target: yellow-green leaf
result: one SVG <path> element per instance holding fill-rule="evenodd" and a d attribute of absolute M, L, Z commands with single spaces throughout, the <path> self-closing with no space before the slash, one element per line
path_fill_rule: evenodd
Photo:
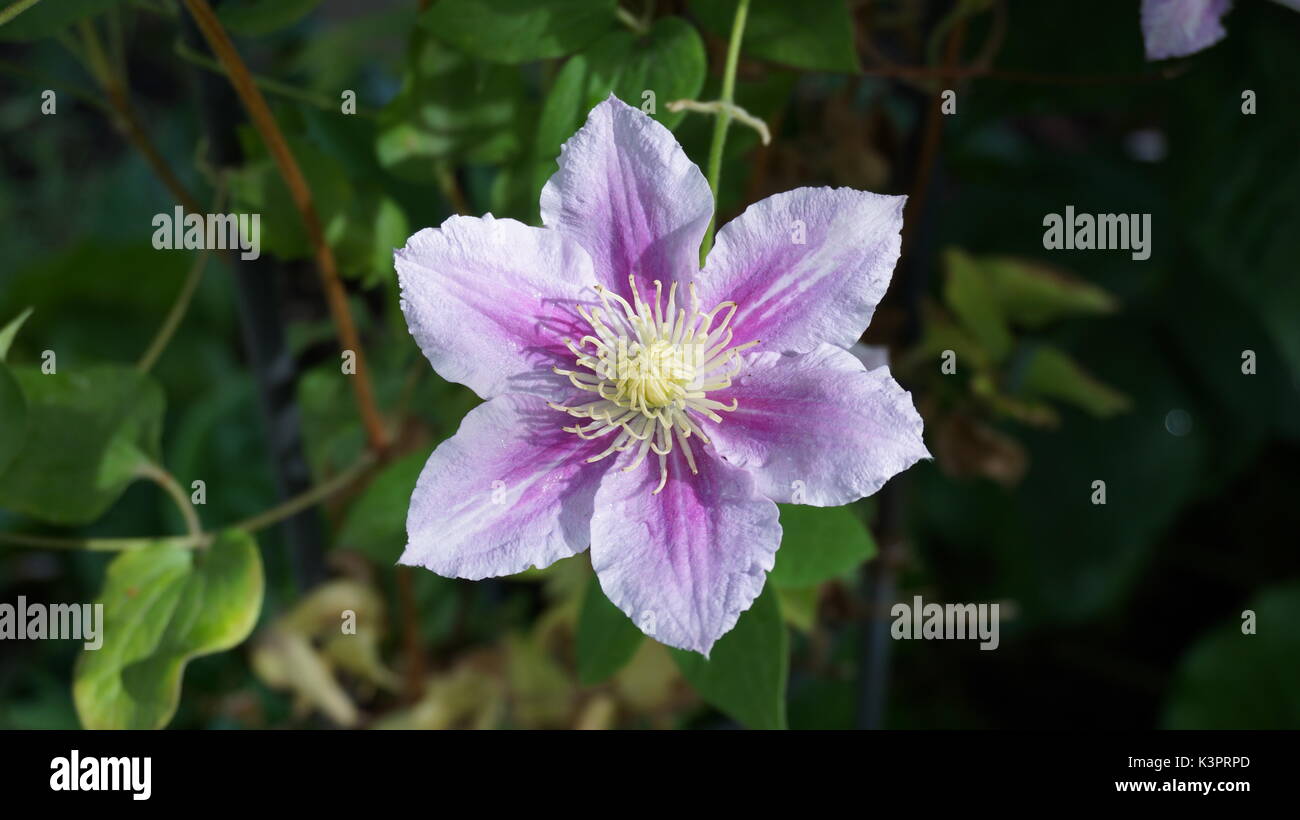
<path fill-rule="evenodd" d="M 990 257 L 981 259 L 981 264 L 987 275 L 1002 312 L 1011 322 L 1024 327 L 1037 328 L 1057 319 L 1073 315 L 1093 315 L 1113 312 L 1117 305 L 1115 298 L 1103 289 L 1048 266 L 1009 257 Z"/>
<path fill-rule="evenodd" d="M 84 649 L 75 671 L 73 690 L 75 706 L 83 726 L 94 729 L 158 729 L 168 724 L 178 705 L 184 667 L 193 658 L 230 649 L 245 640 L 256 622 L 261 608 L 264 584 L 261 560 L 254 538 L 238 530 L 220 534 L 207 549 L 186 549 L 168 541 L 155 541 L 141 548 L 125 551 L 110 564 L 105 587 L 97 603 L 103 605 L 102 646 L 97 650 Z"/>
<path fill-rule="evenodd" d="M 951 249 L 944 254 L 947 273 L 945 284 L 944 299 L 966 329 L 982 346 L 994 361 L 1002 360 L 1010 351 L 1013 340 L 990 280 L 984 269 L 977 261 L 961 251 Z"/>
<path fill-rule="evenodd" d="M 1032 352 L 1026 365 L 1021 386 L 1022 392 L 1031 397 L 1054 399 L 1072 404 L 1098 417 L 1109 417 L 1125 410 L 1130 406 L 1129 399 L 1123 394 L 1096 379 L 1085 371 L 1067 354 L 1056 348 L 1044 345 L 1037 348 Z"/>

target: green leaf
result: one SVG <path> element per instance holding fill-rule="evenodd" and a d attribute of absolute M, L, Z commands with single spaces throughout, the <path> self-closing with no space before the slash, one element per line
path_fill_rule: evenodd
<path fill-rule="evenodd" d="M 31 40 L 53 35 L 81 19 L 100 13 L 126 0 L 44 0 L 24 11 L 0 28 L 0 40 Z M 4 7 L 12 6 L 12 0 L 6 0 Z"/>
<path fill-rule="evenodd" d="M 854 40 L 855 25 L 845 0 L 803 0 L 799 2 L 781 2 L 777 0 L 756 0 L 750 4 L 741 53 L 808 70 L 851 73 L 860 71 Z M 725 40 L 729 38 L 738 0 L 692 0 L 690 7 L 706 29 Z"/>
<path fill-rule="evenodd" d="M 989 279 L 979 263 L 961 251 L 950 249 L 944 253 L 947 275 L 945 282 L 944 299 L 965 327 L 995 361 L 1001 360 L 1011 350 L 1013 339 Z"/>
<path fill-rule="evenodd" d="M 184 666 L 193 658 L 230 649 L 246 639 L 256 622 L 262 605 L 264 582 L 260 553 L 252 537 L 240 531 L 226 531 L 206 549 L 185 549 L 163 540 L 123 553 L 109 565 L 106 585 L 97 603 L 103 605 L 102 646 L 97 650 L 84 649 L 74 675 L 73 696 L 83 726 L 91 729 L 148 729 L 165 727 L 178 706 Z"/>
<path fill-rule="evenodd" d="M 989 280 L 1002 313 L 1013 323 L 1030 328 L 1037 328 L 1067 316 L 1112 313 L 1118 305 L 1113 296 L 1103 289 L 1044 265 L 1008 257 L 984 257 L 979 261 Z"/>
<path fill-rule="evenodd" d="M 806 633 L 811 632 L 816 623 L 816 617 L 820 594 L 820 586 L 813 586 L 794 588 L 775 587 L 784 619 L 792 626 Z"/>
<path fill-rule="evenodd" d="M 923 335 L 918 348 L 918 357 L 936 361 L 945 351 L 952 350 L 956 355 L 959 374 L 966 365 L 978 372 L 988 371 L 992 365 L 988 352 L 972 335 L 957 324 L 948 313 L 925 303 L 922 308 L 923 314 Z"/>
<path fill-rule="evenodd" d="M 370 287 L 395 276 L 393 250 L 404 246 L 411 233 L 409 222 L 403 209 L 392 198 L 382 197 L 374 211 L 369 228 L 369 265 L 364 271 L 363 286 Z"/>
<path fill-rule="evenodd" d="M 629 662 L 646 637 L 626 615 L 607 599 L 597 579 L 593 577 L 588 582 L 579 614 L 576 632 L 576 650 L 579 679 L 583 685 L 592 685 L 608 679 Z"/>
<path fill-rule="evenodd" d="M 655 117 L 671 129 L 681 121 L 686 112 L 669 112 L 665 106 L 668 102 L 678 99 L 694 99 L 702 90 L 707 70 L 707 58 L 703 42 L 693 26 L 679 18 L 671 17 L 658 20 L 644 36 L 625 31 L 616 31 L 600 39 L 584 52 L 587 64 L 586 95 L 578 113 L 584 119 L 587 112 L 611 93 L 630 105 L 642 106 L 644 90 L 655 93 Z"/>
<path fill-rule="evenodd" d="M 336 539 L 336 545 L 359 551 L 384 566 L 395 564 L 406 544 L 406 516 L 411 497 L 421 472 L 432 450 L 427 448 L 406 455 L 390 463 L 374 477 L 358 500 L 352 504 Z"/>
<path fill-rule="evenodd" d="M 261 152 L 258 157 L 231 175 L 231 190 L 236 212 L 260 215 L 260 235 L 262 250 L 286 260 L 311 257 L 313 249 L 299 213 L 290 193 L 273 161 Z M 313 202 L 332 248 L 338 245 L 342 235 L 338 222 L 357 199 L 352 185 L 338 161 L 305 140 L 289 137 L 288 142 L 312 193 Z"/>
<path fill-rule="evenodd" d="M 358 169 L 345 167 L 344 156 L 301 136 L 287 139 L 309 185 L 326 240 L 335 253 L 342 275 L 361 280 L 366 288 L 377 284 L 393 274 L 392 250 L 402 245 L 409 234 L 407 218 L 401 207 Z M 309 258 L 314 251 L 298 211 L 278 169 L 259 145 L 254 159 L 230 176 L 236 212 L 259 214 L 263 250 L 283 259 Z"/>
<path fill-rule="evenodd" d="M 4 362 L 14 339 L 18 331 L 33 312 L 33 308 L 29 307 L 12 320 L 2 328 L 0 328 L 0 362 Z"/>
<path fill-rule="evenodd" d="M 87 524 L 99 517 L 134 479 L 142 462 L 158 459 L 164 402 L 162 391 L 150 378 L 129 367 L 106 365 L 79 371 L 45 374 L 35 367 L 13 368 L 12 373 L 25 396 L 29 423 L 21 449 L 0 475 L 0 507 L 54 523 L 73 525 Z"/>
<path fill-rule="evenodd" d="M 1027 396 L 1060 400 L 1074 405 L 1100 418 L 1107 418 L 1130 408 L 1128 397 L 1097 380 L 1081 368 L 1069 355 L 1054 347 L 1043 345 L 1034 349 L 1025 366 L 1020 389 Z"/>
<path fill-rule="evenodd" d="M 590 108 L 588 89 L 593 71 L 587 54 L 579 54 L 566 61 L 556 76 L 542 109 L 535 141 L 535 153 L 542 166 L 539 170 L 542 174 L 543 181 L 554 171 L 561 146 L 581 125 L 582 119 Z"/>
<path fill-rule="evenodd" d="M 300 20 L 319 4 L 321 0 L 225 0 L 217 9 L 217 14 L 224 26 L 234 33 L 251 36 L 265 35 L 286 27 Z"/>
<path fill-rule="evenodd" d="M 709 660 L 696 653 L 673 649 L 672 654 L 683 674 L 704 700 L 749 728 L 762 729 L 780 729 L 786 726 L 786 691 L 789 661 L 788 637 L 773 585 L 768 585 L 749 610 L 741 614 L 736 626 L 713 646 Z"/>
<path fill-rule="evenodd" d="M 519 63 L 571 54 L 589 43 L 614 24 L 616 0 L 440 0 L 421 16 L 421 26 L 446 43 L 473 57 L 501 63 Z"/>
<path fill-rule="evenodd" d="M 357 194 L 346 207 L 335 215 L 326 228 L 327 238 L 336 251 L 340 268 L 346 277 L 361 279 L 363 287 L 372 287 L 395 276 L 393 250 L 402 247 L 410 234 L 408 222 L 402 209 L 394 200 L 368 187 Z"/>
<path fill-rule="evenodd" d="M 27 418 L 27 404 L 21 388 L 4 363 L 9 349 L 19 329 L 34 310 L 29 307 L 18 316 L 0 329 L 0 419 L 4 419 L 0 426 L 0 474 L 19 451 L 26 438 Z"/>
<path fill-rule="evenodd" d="M 430 182 L 435 181 L 435 160 L 451 160 L 493 164 L 501 163 L 517 153 L 524 143 L 523 128 L 534 118 L 525 116 L 522 75 L 519 69 L 472 60 L 427 36 L 418 36 L 414 41 L 401 91 L 380 113 L 375 149 L 381 165 L 399 177 Z"/>
<path fill-rule="evenodd" d="M 669 17 L 658 20 L 644 36 L 622 31 L 612 32 L 566 62 L 557 75 L 542 109 L 534 145 L 535 164 L 527 199 L 534 210 L 542 187 L 556 169 L 561 145 L 581 127 L 589 111 L 612 93 L 629 105 L 640 107 L 643 103 L 643 92 L 649 90 L 655 93 L 654 117 L 671 129 L 679 124 L 687 112 L 669 112 L 665 104 L 677 99 L 694 99 L 701 91 L 707 71 L 707 59 L 703 43 L 695 29 L 680 18 Z"/>
<path fill-rule="evenodd" d="M 814 586 L 849 571 L 874 556 L 876 549 L 873 538 L 861 521 L 848 506 L 821 508 L 798 504 L 780 504 L 779 508 L 783 537 L 769 581 L 780 588 L 797 588 Z"/>
<path fill-rule="evenodd" d="M 1300 691 L 1294 683 L 1300 678 L 1300 631 L 1294 627 L 1300 620 L 1300 584 L 1292 583 L 1263 590 L 1246 607 L 1255 613 L 1254 634 L 1243 634 L 1243 618 L 1235 617 L 1206 636 L 1186 654 L 1176 675 L 1164 716 L 1165 727 L 1179 729 L 1300 729 Z"/>
<path fill-rule="evenodd" d="M 0 361 L 0 420 L 0 469 L 0 475 L 20 450 L 27 437 L 27 406 L 22 390 L 6 366 Z"/>

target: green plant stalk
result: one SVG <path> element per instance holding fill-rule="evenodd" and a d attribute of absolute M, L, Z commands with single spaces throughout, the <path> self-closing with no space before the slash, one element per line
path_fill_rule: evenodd
<path fill-rule="evenodd" d="M 377 456 L 373 451 L 367 450 L 349 467 L 332 478 L 283 503 L 264 512 L 236 523 L 229 529 L 237 529 L 249 532 L 255 532 L 277 523 L 319 503 L 349 486 L 366 472 L 377 460 Z"/>
<path fill-rule="evenodd" d="M 20 14 L 36 4 L 40 0 L 18 0 L 0 12 L 0 25 L 4 25 Z"/>
<path fill-rule="evenodd" d="M 638 18 L 626 9 L 621 6 L 616 6 L 616 16 L 618 21 L 640 36 L 648 32 L 648 25 L 645 20 Z"/>
<path fill-rule="evenodd" d="M 206 547 L 215 538 L 217 531 L 236 530 L 255 533 L 316 504 L 349 487 L 364 474 L 378 459 L 372 451 L 365 451 L 352 465 L 332 478 L 283 503 L 254 516 L 216 530 L 192 532 L 183 536 L 151 536 L 116 538 L 71 538 L 5 533 L 0 533 L 0 544 L 50 549 L 67 549 L 89 551 L 123 551 L 143 548 L 155 543 L 166 543 L 179 548 L 194 549 Z M 187 505 L 189 500 L 176 486 Z"/>
<path fill-rule="evenodd" d="M 202 527 L 190 498 L 176 480 L 165 468 L 150 461 L 145 461 L 137 469 L 137 474 L 158 484 L 174 501 L 185 522 L 188 535 L 192 537 L 202 536 Z"/>
<path fill-rule="evenodd" d="M 194 261 L 181 288 L 169 312 L 150 345 L 137 364 L 137 370 L 146 374 L 165 350 L 186 313 L 199 284 L 210 253 L 210 249 L 204 249 Z M 222 176 L 218 181 L 218 188 L 212 208 L 213 212 L 219 212 L 224 208 L 225 192 L 225 180 Z"/>
<path fill-rule="evenodd" d="M 254 74 L 253 81 L 262 90 L 289 99 L 304 103 L 331 113 L 337 113 L 339 109 L 339 102 L 272 78 Z M 213 73 L 225 75 L 225 69 L 216 61 L 190 48 L 183 41 L 178 40 L 175 45 L 174 52 L 184 60 Z M 357 107 L 356 115 L 374 119 L 378 114 L 370 108 Z"/>
<path fill-rule="evenodd" d="M 720 101 L 722 105 L 717 115 L 708 161 L 707 175 L 714 201 L 714 213 L 711 218 L 701 248 L 701 264 L 703 264 L 712 246 L 717 220 L 722 158 L 724 150 L 726 134 L 731 121 L 730 105 L 734 102 L 734 89 L 740 49 L 746 23 L 749 0 L 740 0 L 736 10 L 725 64 Z"/>
<path fill-rule="evenodd" d="M 186 312 L 199 283 L 210 253 L 206 248 L 196 258 L 189 271 L 186 279 L 169 312 L 150 345 L 137 364 L 137 369 L 143 373 L 147 373 L 165 350 Z"/>
<path fill-rule="evenodd" d="M 123 85 L 122 78 L 118 76 L 114 70 L 113 65 L 103 47 L 92 24 L 87 20 L 83 20 L 78 23 L 78 30 L 81 36 L 84 54 L 92 74 L 96 80 L 103 88 L 111 93 L 118 91 Z"/>
<path fill-rule="evenodd" d="M 98 538 L 80 539 L 22 534 L 0 533 L 0 544 L 41 549 L 53 549 L 98 552 L 119 552 L 141 549 L 156 543 L 165 543 L 187 549 L 200 546 L 201 539 L 208 536 L 180 536 L 156 538 Z"/>

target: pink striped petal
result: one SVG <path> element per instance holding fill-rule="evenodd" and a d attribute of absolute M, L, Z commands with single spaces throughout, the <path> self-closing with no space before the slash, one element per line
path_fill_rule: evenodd
<path fill-rule="evenodd" d="M 668 483 L 658 495 L 652 494 L 661 476 L 654 455 L 633 472 L 609 471 L 597 493 L 592 526 L 592 563 L 606 596 L 647 634 L 664 644 L 708 655 L 713 643 L 730 629 L 760 593 L 782 537 L 776 504 L 756 493 L 749 474 L 725 463 L 696 443 L 695 458 L 700 474 L 692 475 L 680 448 L 671 451 Z"/>
<path fill-rule="evenodd" d="M 688 279 L 699 271 L 698 255 L 703 235 L 713 211 L 713 199 L 707 181 L 664 125 L 611 95 L 591 111 L 585 125 L 563 145 L 558 170 L 545 185 L 540 198 L 543 224 L 577 240 L 591 257 L 600 282 L 629 299 L 628 275 L 649 281 L 660 280 L 666 285 L 677 278 Z"/>
<path fill-rule="evenodd" d="M 570 367 L 573 359 L 563 343 L 564 337 L 581 337 L 585 324 L 573 310 L 577 301 L 590 302 L 595 296 L 588 288 L 595 282 L 590 260 L 580 246 L 555 232 L 489 216 L 482 218 L 452 216 L 437 229 L 427 228 L 410 237 L 406 246 L 394 253 L 401 289 L 401 306 L 411 333 L 440 377 L 467 385 L 485 399 L 507 392 L 536 392 L 548 395 L 566 380 L 551 373 L 552 366 Z"/>
<path fill-rule="evenodd" d="M 772 196 L 755 204 L 718 232 L 717 241 L 698 280 L 701 303 L 709 306 L 728 299 L 739 305 L 733 324 L 738 343 L 761 339 L 763 351 L 806 352 L 824 342 L 847 348 L 860 337 L 889 284 L 899 254 L 904 197 L 881 195 L 844 188 L 802 188 Z"/>
<path fill-rule="evenodd" d="M 876 492 L 888 479 L 929 455 L 922 438 L 923 423 L 908 394 L 892 378 L 886 366 L 868 371 L 853 354 L 830 345 L 822 345 L 810 353 L 779 355 L 768 351 L 750 356 L 739 379 L 719 400 L 736 399 L 737 410 L 723 414 L 723 422 L 709 425 L 707 432 L 717 450 L 728 462 L 753 474 L 758 491 L 778 502 L 826 506 L 842 505 Z"/>
<path fill-rule="evenodd" d="M 551 409 L 540 397 L 512 394 L 497 397 L 471 410 L 455 435 L 438 446 L 424 467 L 412 497 L 407 519 L 408 545 L 398 563 L 425 567 L 443 576 L 476 579 L 514 574 L 533 567 L 541 568 L 586 549 L 590 540 L 590 524 L 597 485 L 608 468 L 609 460 L 588 464 L 584 459 L 598 451 L 595 444 L 560 429 L 570 420 L 567 414 Z"/>

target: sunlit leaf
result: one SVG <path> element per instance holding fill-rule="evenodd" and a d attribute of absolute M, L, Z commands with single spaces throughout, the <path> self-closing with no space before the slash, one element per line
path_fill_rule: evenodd
<path fill-rule="evenodd" d="M 822 508 L 798 504 L 781 504 L 780 521 L 783 533 L 782 542 L 776 556 L 775 566 L 769 575 L 769 582 L 781 588 L 798 588 L 812 586 L 847 572 L 874 556 L 876 550 L 873 538 L 860 519 L 847 506 Z"/>
<path fill-rule="evenodd" d="M 174 713 L 180 698 L 183 670 L 190 659 L 229 649 L 243 641 L 253 628 L 261 608 L 264 584 L 260 552 L 250 535 L 237 531 L 222 532 L 207 549 L 187 549 L 162 540 L 124 552 L 109 565 L 105 588 L 96 603 L 103 605 L 102 647 L 83 650 L 75 671 L 73 691 L 76 708 L 84 727 L 96 729 L 148 729 L 165 727 Z"/>
<path fill-rule="evenodd" d="M 34 309 L 29 307 L 0 329 L 0 362 L 4 362 L 14 339 L 22 326 L 30 316 Z"/>

